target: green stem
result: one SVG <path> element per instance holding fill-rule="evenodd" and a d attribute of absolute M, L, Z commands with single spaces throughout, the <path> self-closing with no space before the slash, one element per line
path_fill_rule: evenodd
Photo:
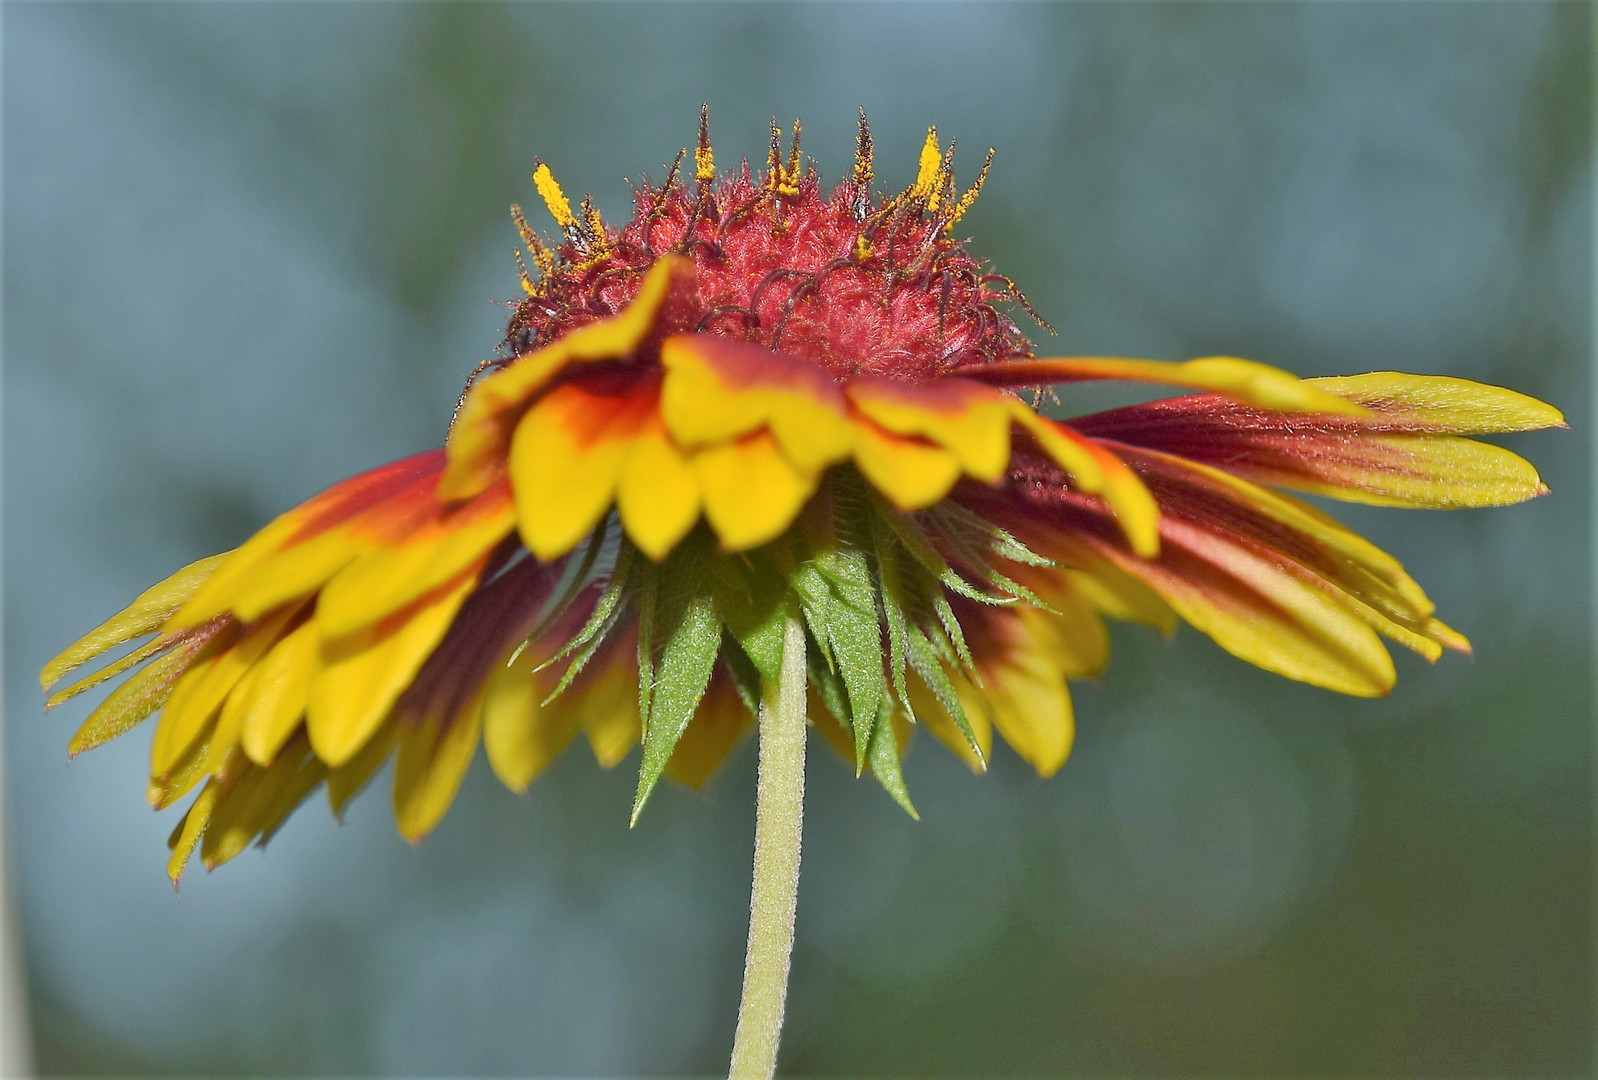
<path fill-rule="evenodd" d="M 793 940 L 802 830 L 807 684 L 805 633 L 797 611 L 786 617 L 778 681 L 764 685 L 759 722 L 759 764 L 751 912 L 743 987 L 730 1070 L 730 1080 L 766 1079 L 775 1075 Z"/>

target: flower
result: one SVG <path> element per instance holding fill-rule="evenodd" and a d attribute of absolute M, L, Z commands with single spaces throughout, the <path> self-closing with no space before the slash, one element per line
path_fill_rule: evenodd
<path fill-rule="evenodd" d="M 1468 646 L 1395 559 L 1285 490 L 1411 508 L 1513 504 L 1546 491 L 1532 466 L 1507 450 L 1464 437 L 1562 425 L 1558 411 L 1519 393 L 1457 379 L 1387 373 L 1309 380 L 1245 359 L 1040 358 L 1005 309 L 1031 310 L 1015 286 L 971 255 L 954 231 L 989 173 L 961 192 L 935 130 L 929 132 L 913 183 L 887 198 L 874 193 L 872 142 L 863 117 L 853 172 L 829 193 L 775 126 L 766 167 L 718 175 L 704 117 L 693 154 L 681 153 L 662 184 L 637 189 L 631 221 L 608 226 L 586 198 L 575 210 L 543 163 L 532 177 L 562 236 L 546 245 L 512 208 L 530 260 L 500 358 L 467 385 L 443 446 L 348 479 L 277 518 L 235 550 L 185 567 L 62 653 L 41 674 L 47 690 L 81 665 L 141 636 L 152 640 L 50 696 L 49 706 L 131 670 L 71 740 L 76 755 L 156 714 L 148 798 L 165 808 L 199 788 L 172 838 L 174 882 L 197 845 L 208 868 L 269 837 L 308 794 L 325 784 L 336 813 L 392 754 L 399 831 L 417 841 L 447 810 L 480 741 L 497 776 L 520 791 L 581 731 L 606 768 L 643 742 L 635 816 L 661 775 L 699 785 L 740 738 L 782 662 L 784 623 L 803 622 L 811 724 L 913 813 L 899 761 L 916 724 L 981 771 L 997 734 L 1045 777 L 1062 767 L 1074 736 L 1068 683 L 1107 663 L 1106 616 L 1170 629 L 1184 620 L 1248 663 L 1347 695 L 1382 695 L 1396 678 L 1383 636 L 1430 658 Z M 1038 412 L 1036 394 L 1095 378 L 1169 384 L 1198 392 L 1060 422 Z"/>

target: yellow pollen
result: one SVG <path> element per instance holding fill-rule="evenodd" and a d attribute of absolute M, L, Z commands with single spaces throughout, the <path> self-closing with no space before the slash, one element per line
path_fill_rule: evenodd
<path fill-rule="evenodd" d="M 862 233 L 856 237 L 853 250 L 853 255 L 856 261 L 863 262 L 871 258 L 875 253 L 874 244 Z"/>
<path fill-rule="evenodd" d="M 936 127 L 929 127 L 926 139 L 920 153 L 917 178 L 909 191 L 912 196 L 930 200 L 935 198 L 936 186 L 941 171 L 942 155 Z"/>
<path fill-rule="evenodd" d="M 864 220 L 869 210 L 871 186 L 874 174 L 873 157 L 873 141 L 863 106 L 860 110 L 858 139 L 851 181 L 856 189 L 851 208 L 857 220 Z"/>
<path fill-rule="evenodd" d="M 779 198 L 797 198 L 801 171 L 800 124 L 797 119 L 794 125 L 791 146 L 785 165 L 781 156 L 780 143 L 781 129 L 772 121 L 772 139 L 768 159 L 769 174 L 767 182 L 769 187 Z"/>
<path fill-rule="evenodd" d="M 532 257 L 532 263 L 539 273 L 539 278 L 548 278 L 555 268 L 555 252 L 551 252 L 527 222 L 527 217 L 516 203 L 510 203 L 510 219 L 516 222 L 516 232 L 521 238 L 521 242 L 527 246 L 527 254 Z M 522 264 L 518 251 L 518 265 Z"/>
<path fill-rule="evenodd" d="M 959 199 L 951 210 L 944 226 L 945 231 L 951 229 L 969 209 L 979 195 L 989 173 L 995 152 L 994 148 L 989 148 L 983 165 L 975 182 Z"/>
<path fill-rule="evenodd" d="M 578 222 L 564 193 L 546 164 L 539 163 L 531 176 L 537 191 L 550 213 L 562 230 L 569 231 L 577 226 Z"/>
<path fill-rule="evenodd" d="M 539 295 L 540 290 L 531 277 L 524 261 L 521 251 L 513 249 L 513 253 L 518 270 L 521 287 L 528 297 L 533 297 Z"/>
<path fill-rule="evenodd" d="M 709 184 L 715 178 L 715 166 L 713 150 L 709 139 L 708 120 L 708 102 L 702 106 L 698 139 L 694 155 L 695 167 L 695 181 L 701 186 Z"/>
<path fill-rule="evenodd" d="M 605 229 L 601 216 L 594 205 L 590 196 L 585 196 L 581 206 L 583 218 L 583 228 L 591 247 L 600 248 L 605 247 Z"/>

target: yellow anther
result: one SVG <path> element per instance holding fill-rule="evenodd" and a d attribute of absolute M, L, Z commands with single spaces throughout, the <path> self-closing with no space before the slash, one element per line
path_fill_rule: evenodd
<path fill-rule="evenodd" d="M 939 142 L 936 127 L 929 127 L 926 139 L 920 153 L 917 178 L 909 191 L 912 196 L 929 200 L 934 198 L 942 164 L 942 153 Z"/>
<path fill-rule="evenodd" d="M 708 185 L 715 178 L 715 167 L 713 150 L 709 139 L 708 116 L 708 102 L 702 106 L 698 138 L 695 153 L 695 181 L 700 186 Z"/>
<path fill-rule="evenodd" d="M 531 249 L 538 239 L 527 222 L 523 211 L 519 204 L 512 203 L 510 207 L 510 213 L 519 235 L 526 246 Z"/>
<path fill-rule="evenodd" d="M 583 230 L 591 247 L 602 248 L 606 245 L 606 232 L 601 216 L 592 201 L 591 196 L 585 195 L 580 207 L 582 214 Z"/>
<path fill-rule="evenodd" d="M 869 186 L 873 179 L 874 171 L 873 159 L 874 155 L 873 140 L 865 112 L 862 106 L 859 116 L 859 126 L 855 159 L 851 181 L 857 185 Z"/>
<path fill-rule="evenodd" d="M 521 287 L 528 297 L 538 296 L 540 291 L 538 286 L 532 279 L 525 264 L 521 251 L 513 249 L 513 253 L 518 270 Z"/>
<path fill-rule="evenodd" d="M 873 141 L 863 106 L 860 110 L 859 127 L 855 159 L 851 180 L 856 189 L 851 208 L 856 220 L 864 220 L 869 209 L 871 194 L 870 190 L 874 176 L 873 153 Z"/>
<path fill-rule="evenodd" d="M 510 209 L 512 217 L 518 232 L 541 278 L 548 277 L 554 268 L 555 259 L 553 254 L 530 227 L 519 204 L 512 204 Z M 517 260 L 520 266 L 520 255 Z"/>
<path fill-rule="evenodd" d="M 781 154 L 780 143 L 781 130 L 773 118 L 771 142 L 768 157 L 768 170 L 767 185 L 778 197 L 791 199 L 797 197 L 801 168 L 800 132 L 801 128 L 799 121 L 795 121 L 790 151 L 785 165 Z"/>
<path fill-rule="evenodd" d="M 856 237 L 853 250 L 854 259 L 859 262 L 868 261 L 875 253 L 875 247 L 865 235 L 862 234 Z"/>
<path fill-rule="evenodd" d="M 538 163 L 532 176 L 536 189 L 552 216 L 563 231 L 570 231 L 579 223 L 573 213 L 570 204 L 560 186 L 546 164 Z"/>
<path fill-rule="evenodd" d="M 773 115 L 770 126 L 770 142 L 767 165 L 768 169 L 768 180 L 774 182 L 774 178 L 779 174 L 782 162 L 780 148 L 781 130 Z"/>
<path fill-rule="evenodd" d="M 799 174 L 801 162 L 801 136 L 802 126 L 800 120 L 796 118 L 794 122 L 790 149 L 787 162 L 787 175 L 796 180 Z"/>
<path fill-rule="evenodd" d="M 959 199 L 951 210 L 944 227 L 946 231 L 952 228 L 975 202 L 989 173 L 995 152 L 994 148 L 989 148 L 983 165 L 975 182 Z"/>

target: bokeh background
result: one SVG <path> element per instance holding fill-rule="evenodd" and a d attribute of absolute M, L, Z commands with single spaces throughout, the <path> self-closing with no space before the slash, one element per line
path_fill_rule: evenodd
<path fill-rule="evenodd" d="M 7 5 L 4 14 L 4 484 L 6 839 L 38 1068 L 50 1074 L 714 1074 L 729 1052 L 746 922 L 755 750 L 748 742 L 704 793 L 664 790 L 629 832 L 630 768 L 602 774 L 580 747 L 519 799 L 476 763 L 453 812 L 418 851 L 395 836 L 383 791 L 368 792 L 340 827 L 315 799 L 270 846 L 172 892 L 162 874 L 170 815 L 143 807 L 144 734 L 67 763 L 63 746 L 88 704 L 40 717 L 35 672 L 56 649 L 180 563 L 233 545 L 273 514 L 339 477 L 438 442 L 465 373 L 494 349 L 515 283 L 507 202 L 534 201 L 527 177 L 535 154 L 612 216 L 629 209 L 623 177 L 659 176 L 709 100 L 720 162 L 763 153 L 768 117 L 804 117 L 805 147 L 829 178 L 847 168 L 857 105 L 873 117 L 882 183 L 906 183 L 927 123 L 958 138 L 967 178 L 989 144 L 1000 148 L 992 182 L 963 225 L 1061 331 L 1048 349 L 1170 358 L 1233 352 L 1309 374 L 1397 368 L 1499 381 L 1561 404 L 1574 429 L 1510 440 L 1540 464 L 1555 496 L 1517 509 L 1457 514 L 1339 511 L 1408 562 L 1477 651 L 1430 667 L 1405 655 L 1390 699 L 1354 702 L 1248 670 L 1195 633 L 1117 632 L 1108 676 L 1078 688 L 1079 748 L 1060 776 L 1044 784 L 1004 752 L 981 779 L 924 742 L 906 763 L 920 824 L 815 747 L 785 1069 L 807 1074 L 1187 1076 L 1589 1075 L 1593 1051 L 1593 866 L 1589 521 L 1592 186 L 1588 8 L 1578 3 L 983 5 L 130 4 Z"/>

